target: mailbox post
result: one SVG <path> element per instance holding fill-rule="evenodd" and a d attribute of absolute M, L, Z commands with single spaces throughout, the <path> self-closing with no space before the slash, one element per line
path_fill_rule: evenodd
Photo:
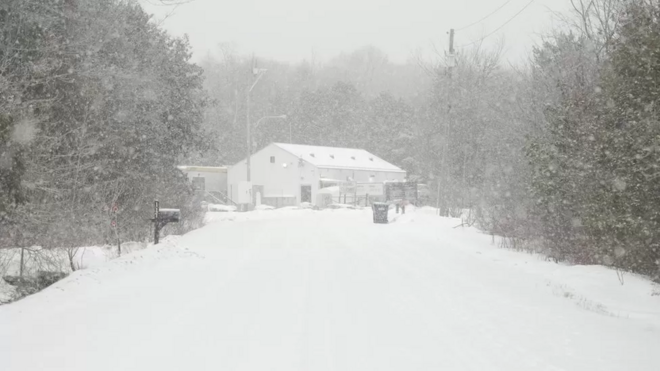
<path fill-rule="evenodd" d="M 159 205 L 159 201 L 156 200 L 154 203 L 154 218 L 150 220 L 154 223 L 154 244 L 158 244 L 160 231 L 166 224 L 171 223 L 178 223 L 180 220 L 180 209 L 160 209 Z"/>
<path fill-rule="evenodd" d="M 159 237 L 160 229 L 158 220 L 159 218 L 159 201 L 155 199 L 154 206 L 154 217 L 152 220 L 154 223 L 154 244 L 158 244 L 159 242 Z"/>

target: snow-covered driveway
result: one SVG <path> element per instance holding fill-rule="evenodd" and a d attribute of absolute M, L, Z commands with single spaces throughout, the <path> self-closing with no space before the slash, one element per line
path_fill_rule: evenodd
<path fill-rule="evenodd" d="M 453 228 L 458 221 L 438 218 L 421 210 L 407 214 L 390 225 L 372 225 L 369 211 L 341 210 L 332 211 L 288 210 L 222 215 L 222 220 L 155 248 L 125 256 L 98 268 L 80 271 L 42 292 L 13 304 L 0 307 L 0 370 L 156 370 L 357 370 L 598 370 L 658 370 L 660 366 L 660 296 L 652 296 L 654 286 L 638 277 L 626 276 L 622 287 L 614 272 L 601 267 L 572 267 L 550 263 L 537 256 L 495 248 L 490 238 L 471 229 Z"/>

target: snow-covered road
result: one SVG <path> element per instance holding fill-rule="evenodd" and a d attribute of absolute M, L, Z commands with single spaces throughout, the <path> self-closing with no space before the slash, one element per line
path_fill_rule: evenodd
<path fill-rule="evenodd" d="M 221 215 L 221 220 L 179 238 L 169 238 L 160 247 L 134 253 L 97 268 L 80 271 L 42 292 L 13 304 L 0 307 L 0 370 L 158 370 L 480 370 L 658 370 L 660 366 L 660 295 L 651 295 L 657 288 L 641 278 L 626 275 L 623 287 L 613 272 L 601 267 L 572 267 L 550 263 L 537 256 L 500 249 L 490 243 L 492 238 L 469 228 L 453 228 L 458 221 L 438 218 L 422 210 L 409 213 L 388 225 L 373 225 L 369 211 L 341 210 L 330 211 L 290 210 Z"/>

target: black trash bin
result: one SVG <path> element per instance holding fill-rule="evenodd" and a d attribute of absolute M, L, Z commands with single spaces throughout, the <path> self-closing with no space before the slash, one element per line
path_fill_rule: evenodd
<path fill-rule="evenodd" d="M 380 202 L 376 202 L 372 204 L 373 218 L 373 222 L 375 223 L 388 224 L 388 216 L 389 204 Z"/>

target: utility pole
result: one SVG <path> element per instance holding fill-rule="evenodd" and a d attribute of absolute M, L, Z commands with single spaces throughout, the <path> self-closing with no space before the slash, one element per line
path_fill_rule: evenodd
<path fill-rule="evenodd" d="M 251 129 L 250 116 L 250 94 L 252 89 L 254 86 L 253 84 L 248 90 L 246 96 L 246 152 L 247 150 L 246 165 L 247 171 L 246 178 L 247 182 L 251 182 L 251 174 L 250 167 L 251 163 L 250 159 L 251 155 L 251 138 L 250 134 Z M 253 55 L 252 67 L 252 71 L 253 75 L 255 74 L 256 64 Z"/>
<path fill-rule="evenodd" d="M 444 189 L 443 202 L 442 206 L 443 208 L 442 212 L 440 211 L 440 207 L 438 207 L 438 213 L 447 212 L 445 216 L 449 216 L 449 195 L 448 191 L 449 185 L 449 169 L 447 158 L 448 154 L 449 136 L 451 128 L 452 106 L 452 101 L 453 85 L 452 80 L 453 74 L 453 70 L 455 63 L 454 37 L 455 33 L 455 29 L 450 29 L 449 34 L 449 51 L 446 55 L 448 84 L 447 89 L 447 116 L 445 124 L 445 134 L 442 159 L 442 182 Z M 440 187 L 438 187 L 438 204 L 440 199 Z"/>
<path fill-rule="evenodd" d="M 250 96 L 251 92 L 257 84 L 262 76 L 266 71 L 266 69 L 259 69 L 256 65 L 256 61 L 253 56 L 253 61 L 252 72 L 254 80 L 247 90 L 246 93 L 246 148 L 247 155 L 246 160 L 246 179 L 249 185 L 251 181 L 251 146 L 252 142 L 251 135 L 250 108 Z M 247 205 L 245 205 L 247 211 L 252 203 L 252 199 Z M 249 191 L 252 193 L 252 190 Z"/>

